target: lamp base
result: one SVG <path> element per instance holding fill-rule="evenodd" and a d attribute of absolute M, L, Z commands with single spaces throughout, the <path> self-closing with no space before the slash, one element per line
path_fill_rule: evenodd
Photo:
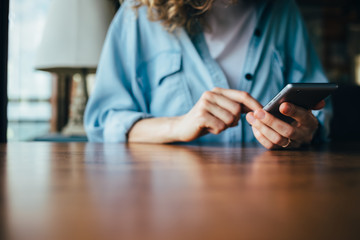
<path fill-rule="evenodd" d="M 62 131 L 62 135 L 67 136 L 86 136 L 86 133 L 83 125 L 82 124 L 70 123 L 64 127 Z"/>
<path fill-rule="evenodd" d="M 75 74 L 73 77 L 73 84 L 76 84 L 74 91 L 71 98 L 69 120 L 67 125 L 62 129 L 62 134 L 66 136 L 87 136 L 83 124 L 83 117 L 85 110 L 86 104 L 88 99 L 87 86 L 86 82 L 87 72 L 85 68 L 81 74 Z"/>

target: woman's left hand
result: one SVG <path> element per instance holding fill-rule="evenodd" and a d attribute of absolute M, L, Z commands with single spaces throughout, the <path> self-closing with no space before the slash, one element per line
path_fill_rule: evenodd
<path fill-rule="evenodd" d="M 270 149 L 293 148 L 298 148 L 305 144 L 309 144 L 312 140 L 315 133 L 318 127 L 318 119 L 312 114 L 311 110 L 306 110 L 291 103 L 281 103 L 280 110 L 281 113 L 294 119 L 295 121 L 289 124 L 275 117 L 269 113 L 261 109 L 247 114 L 246 118 L 250 125 L 252 125 L 253 132 L 256 138 L 265 148 Z M 322 109 L 325 105 L 325 101 L 320 101 L 312 110 L 317 110 Z"/>

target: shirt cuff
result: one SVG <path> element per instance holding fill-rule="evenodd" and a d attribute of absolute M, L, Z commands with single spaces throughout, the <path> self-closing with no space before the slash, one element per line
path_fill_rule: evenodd
<path fill-rule="evenodd" d="M 127 142 L 128 133 L 135 123 L 143 119 L 153 117 L 149 114 L 140 112 L 128 111 L 111 111 L 108 115 L 105 123 L 104 132 L 104 142 Z"/>

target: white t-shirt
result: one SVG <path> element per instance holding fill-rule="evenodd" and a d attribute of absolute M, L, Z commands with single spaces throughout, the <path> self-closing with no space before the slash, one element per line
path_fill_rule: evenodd
<path fill-rule="evenodd" d="M 205 37 L 211 56 L 215 59 L 222 69 L 228 81 L 230 88 L 236 88 L 239 83 L 249 44 L 256 25 L 256 8 L 255 4 L 248 1 L 246 2 L 241 0 L 236 4 L 227 4 L 222 0 L 217 0 L 210 11 L 206 14 L 205 19 L 210 28 L 204 32 Z"/>

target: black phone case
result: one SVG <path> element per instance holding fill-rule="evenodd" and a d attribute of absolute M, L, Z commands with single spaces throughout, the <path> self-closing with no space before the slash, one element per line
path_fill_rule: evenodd
<path fill-rule="evenodd" d="M 315 105 L 328 96 L 339 87 L 335 84 L 325 83 L 296 83 L 294 84 L 289 84 L 277 95 L 264 107 L 264 111 L 265 110 L 281 120 L 285 122 L 290 123 L 294 121 L 293 119 L 280 113 L 279 109 L 280 105 L 284 102 L 289 102 L 305 109 L 312 109 Z"/>

